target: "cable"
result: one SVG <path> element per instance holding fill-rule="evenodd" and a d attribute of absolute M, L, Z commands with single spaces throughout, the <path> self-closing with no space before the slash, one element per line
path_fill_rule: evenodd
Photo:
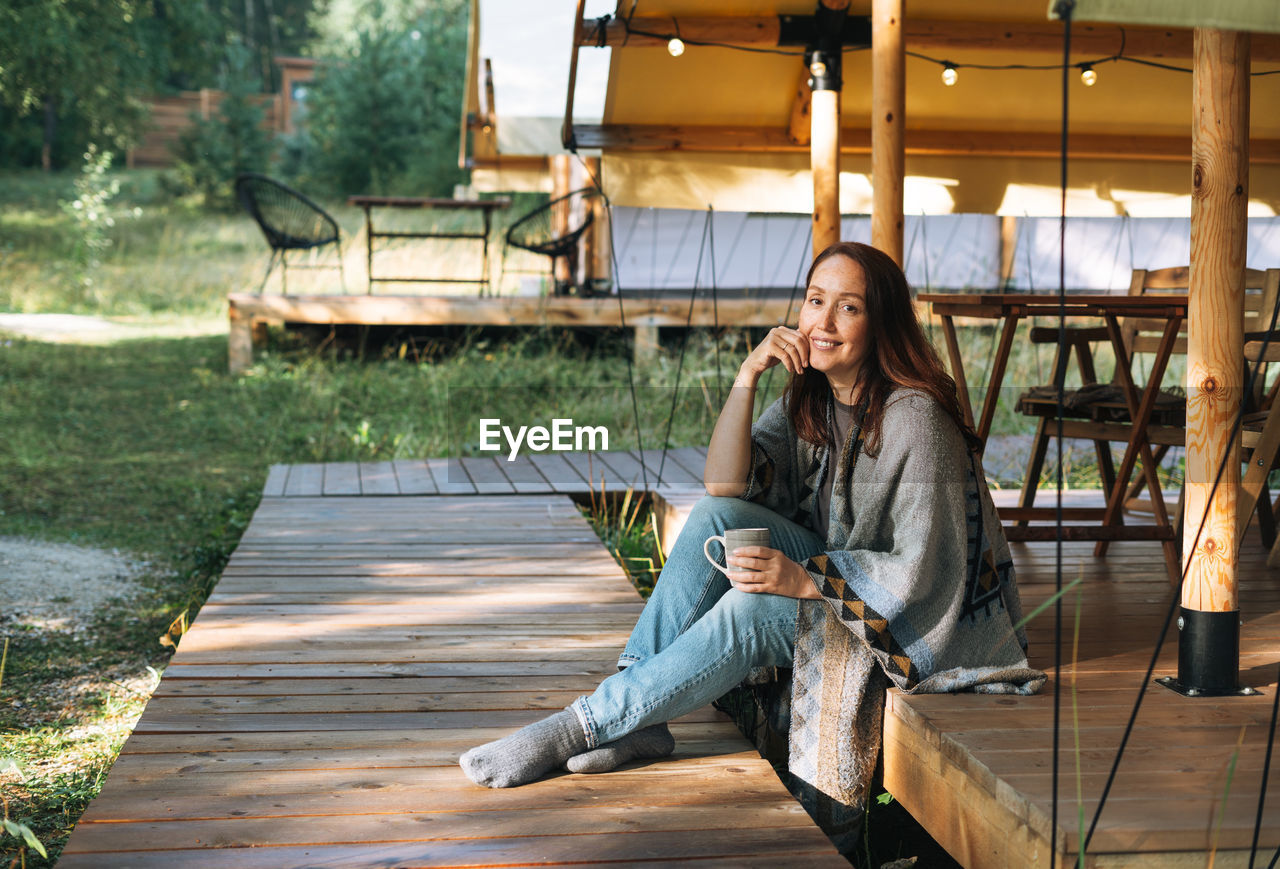
<path fill-rule="evenodd" d="M 674 34 L 666 34 L 638 29 L 626 24 L 625 28 L 628 35 L 634 35 L 666 40 L 673 38 L 679 38 L 686 46 L 715 47 L 750 53 L 770 54 L 803 57 L 804 49 L 794 50 L 756 46 L 752 46 L 704 40 L 696 40 Z M 870 46 L 848 46 L 843 50 L 868 50 Z"/>
<path fill-rule="evenodd" d="M 1261 783 L 1254 831 L 1252 841 L 1248 869 L 1253 869 L 1260 834 L 1262 826 L 1269 771 L 1271 763 L 1277 719 L 1280 709 L 1280 673 L 1278 673 L 1277 688 L 1273 693 L 1273 706 L 1271 715 Z"/>
<path fill-rule="evenodd" d="M 1059 806 L 1061 702 L 1063 519 L 1063 429 L 1064 423 L 1063 390 L 1059 388 L 1056 393 L 1057 457 L 1057 478 L 1055 520 L 1055 591 L 1053 741 L 1051 771 L 1051 801 L 1050 869 L 1056 868 Z M 1065 251 L 1068 175 L 1069 68 L 1066 62 L 1070 56 L 1072 13 L 1075 0 L 1059 0 L 1054 13 L 1063 20 L 1063 55 L 1061 99 L 1060 150 L 1059 280 L 1058 294 L 1059 306 L 1058 351 L 1060 358 L 1066 348 L 1065 313 Z"/>
<path fill-rule="evenodd" d="M 662 457 L 658 473 L 659 482 L 661 481 L 677 404 L 679 386 L 691 329 L 691 325 L 699 279 L 701 274 L 702 257 L 706 247 L 706 241 L 711 219 L 711 213 L 708 209 L 699 250 L 699 254 L 693 284 L 690 295 L 683 340 L 678 361 L 672 400 L 667 422 L 667 428 L 664 434 Z"/>
<path fill-rule="evenodd" d="M 1124 62 L 1166 70 L 1189 73 L 1193 72 L 1192 68 L 1132 57 L 1124 54 L 1127 38 L 1126 30 L 1120 26 L 1121 45 L 1115 54 L 1093 60 L 1080 61 L 1073 63 L 1069 62 L 1069 57 L 1065 57 L 1062 64 L 1045 65 L 1029 64 L 992 64 L 960 63 L 910 51 L 904 52 L 909 56 L 930 62 L 952 70 L 969 69 L 992 71 L 1015 70 L 1043 71 L 1074 68 L 1082 71 L 1102 63 L 1113 62 Z M 1280 74 L 1280 69 L 1251 72 L 1250 77 L 1260 77 Z"/>
<path fill-rule="evenodd" d="M 922 212 L 920 221 L 918 225 L 919 231 L 921 238 L 922 256 L 924 264 L 924 272 L 926 289 L 931 287 L 931 281 L 929 263 L 929 248 L 927 236 L 926 215 Z"/>
<path fill-rule="evenodd" d="M 1091 60 L 1072 62 L 1067 58 L 1060 64 L 997 64 L 959 63 L 912 51 L 905 51 L 905 55 L 955 70 L 970 69 L 989 71 L 1049 71 L 1061 69 L 1076 69 L 1081 70 L 1108 62 L 1124 62 L 1171 71 L 1191 73 L 1193 68 L 1133 57 L 1125 55 L 1126 31 L 1120 26 L 1121 46 L 1117 53 Z M 615 19 L 623 26 L 624 33 L 623 46 L 627 44 L 631 35 L 666 41 L 676 37 L 687 46 L 713 47 L 743 52 L 803 57 L 805 50 L 739 44 L 712 40 L 694 40 L 681 35 L 677 19 L 672 18 L 674 33 L 651 31 L 633 27 L 630 22 L 635 10 L 634 2 L 628 16 Z M 594 19 L 590 37 L 595 43 L 595 47 L 607 47 L 607 25 L 613 16 L 605 15 Z M 1250 72 L 1250 77 L 1280 76 L 1280 69 Z M 869 50 L 869 45 L 842 46 L 842 53 Z"/>
<path fill-rule="evenodd" d="M 1082 848 L 1086 848 L 1094 833 L 1114 781 L 1148 686 L 1151 681 L 1158 658 L 1181 597 L 1181 588 L 1185 582 L 1190 563 L 1184 565 L 1177 594 L 1173 596 L 1131 714 L 1127 723 L 1115 758 L 1097 806 Z M 1243 424 L 1245 407 L 1242 400 L 1235 416 L 1224 455 L 1219 463 L 1190 552 L 1195 552 L 1208 519 L 1208 510 L 1219 487 L 1234 445 Z M 1268 329 L 1263 340 L 1244 393 L 1251 394 L 1258 378 L 1260 369 L 1280 315 L 1280 298 L 1277 298 Z"/>
<path fill-rule="evenodd" d="M 610 255 L 614 278 L 619 311 L 619 325 L 625 331 L 626 327 L 625 310 L 621 285 L 618 279 L 619 273 L 616 247 L 613 243 L 613 208 L 611 200 L 604 191 L 599 178 L 592 173 L 588 166 L 587 171 L 596 189 L 604 200 L 609 219 Z M 649 492 L 648 471 L 643 449 L 641 417 L 639 413 L 634 374 L 634 368 L 630 354 L 625 354 L 628 385 L 630 393 L 636 430 L 637 453 L 641 464 L 643 491 Z"/>
<path fill-rule="evenodd" d="M 720 342 L 718 312 L 718 282 L 716 272 L 716 261 L 714 241 L 714 211 L 712 206 L 708 203 L 709 234 L 708 232 L 710 260 L 713 320 L 713 343 L 716 372 L 716 400 L 718 405 L 723 406 L 724 400 L 721 392 L 722 376 L 720 353 Z"/>
<path fill-rule="evenodd" d="M 1102 63 L 1117 61 L 1123 59 L 1119 54 L 1081 62 L 1056 64 L 1006 64 L 1000 65 L 994 64 L 960 63 L 944 59 L 940 59 L 914 51 L 904 51 L 905 55 L 953 69 L 971 69 L 989 71 L 1022 70 L 1027 71 L 1055 71 L 1061 69 L 1066 70 L 1074 68 L 1082 69 L 1086 66 L 1095 66 Z"/>
<path fill-rule="evenodd" d="M 811 258 L 810 252 L 812 240 L 812 220 L 807 222 L 807 232 L 802 246 L 800 259 L 787 305 L 783 314 L 783 320 L 777 325 L 785 325 L 789 319 L 807 264 Z M 771 367 L 766 371 L 761 392 L 766 397 L 770 395 L 771 379 L 777 367 Z"/>

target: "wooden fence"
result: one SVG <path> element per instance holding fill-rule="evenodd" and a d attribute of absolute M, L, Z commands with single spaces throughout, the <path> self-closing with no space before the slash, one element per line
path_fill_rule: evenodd
<path fill-rule="evenodd" d="M 138 145 L 128 151 L 126 157 L 128 167 L 168 167 L 174 164 L 173 147 L 188 128 L 192 126 L 193 115 L 206 119 L 214 116 L 226 94 L 215 89 L 202 89 L 171 96 L 153 98 L 150 104 L 151 117 L 149 126 Z M 264 108 L 263 129 L 275 133 L 286 130 L 282 94 L 263 94 L 252 97 Z"/>

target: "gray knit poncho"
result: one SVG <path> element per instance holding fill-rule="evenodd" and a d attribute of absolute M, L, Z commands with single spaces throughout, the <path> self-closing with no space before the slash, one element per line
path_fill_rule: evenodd
<path fill-rule="evenodd" d="M 753 705 L 732 708 L 741 723 L 748 724 L 765 753 L 779 750 L 784 731 L 792 788 L 815 816 L 826 815 L 831 827 L 862 813 L 879 753 L 885 688 L 890 684 L 908 692 L 970 691 L 1031 694 L 1045 682 L 1044 674 L 1027 666 L 1025 633 L 1014 628 L 1022 616 L 1009 550 L 977 458 L 944 410 L 926 393 L 900 389 L 886 400 L 877 455 L 863 450 L 861 428 L 855 424 L 833 468 L 829 450 L 798 439 L 779 399 L 754 424 L 750 480 L 743 496 L 807 527 L 816 494 L 827 474 L 833 473 L 827 551 L 804 564 L 824 600 L 800 602 L 793 670 L 756 673 Z"/>

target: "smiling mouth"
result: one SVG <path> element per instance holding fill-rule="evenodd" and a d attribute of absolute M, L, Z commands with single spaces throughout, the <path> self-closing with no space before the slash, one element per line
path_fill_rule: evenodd
<path fill-rule="evenodd" d="M 812 344 L 819 349 L 832 349 L 838 346 L 840 342 L 828 341 L 814 337 L 810 338 Z"/>

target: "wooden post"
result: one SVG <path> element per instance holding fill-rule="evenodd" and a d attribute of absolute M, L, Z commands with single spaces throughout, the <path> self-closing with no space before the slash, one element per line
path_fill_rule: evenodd
<path fill-rule="evenodd" d="M 1242 360 L 1243 290 L 1247 229 L 1250 42 L 1248 34 L 1207 28 L 1194 29 L 1193 116 L 1193 186 L 1188 320 L 1186 480 L 1182 633 L 1180 637 L 1179 682 L 1196 693 L 1229 693 L 1235 688 L 1238 669 L 1238 626 L 1236 504 L 1240 481 L 1239 448 L 1231 430 L 1243 396 Z M 1225 466 L 1210 503 L 1209 496 L 1225 455 Z M 1197 544 L 1197 531 L 1207 515 Z"/>
<path fill-rule="evenodd" d="M 593 199 L 589 206 L 592 212 L 592 221 L 582 239 L 582 279 L 585 286 L 593 286 L 596 281 L 603 283 L 609 279 L 610 271 L 608 241 L 608 212 L 602 199 Z M 595 156 L 582 158 L 584 177 L 578 187 L 594 187 L 601 182 L 601 159 Z"/>
<path fill-rule="evenodd" d="M 254 341 L 254 320 L 239 310 L 234 302 L 230 302 L 229 307 L 228 365 L 230 375 L 235 376 L 250 368 L 253 363 Z"/>
<path fill-rule="evenodd" d="M 1001 216 L 999 256 L 1000 262 L 1000 287 L 1003 292 L 1011 289 L 1013 275 L 1015 268 L 1015 262 L 1017 235 L 1017 218 L 1010 215 Z"/>
<path fill-rule="evenodd" d="M 797 84 L 792 104 L 788 125 L 788 139 L 795 145 L 808 146 L 811 141 L 811 122 L 812 92 L 808 69 L 802 69 Z"/>
<path fill-rule="evenodd" d="M 660 348 L 659 333 L 659 326 L 642 322 L 634 327 L 633 363 L 638 367 L 645 367 L 654 361 Z"/>
<path fill-rule="evenodd" d="M 567 154 L 557 154 L 550 157 L 550 172 L 552 185 L 551 198 L 555 200 L 567 195 L 571 190 L 571 157 Z M 551 229 L 554 236 L 561 236 L 567 233 L 569 224 L 569 209 L 567 201 L 552 209 L 551 218 Z M 553 277 L 559 291 L 561 287 L 567 287 L 571 280 L 573 266 L 566 257 L 559 257 L 554 260 Z"/>
<path fill-rule="evenodd" d="M 817 10 L 815 42 L 804 55 L 809 68 L 812 95 L 810 153 L 814 188 L 814 204 L 812 241 L 815 254 L 840 240 L 839 172 L 840 150 L 840 100 L 842 85 L 842 48 L 841 31 L 850 0 L 820 0 Z"/>
<path fill-rule="evenodd" d="M 840 90 L 814 90 L 812 95 L 811 140 L 810 144 L 814 194 L 813 227 L 812 237 L 814 254 L 839 241 L 841 218 L 839 204 Z"/>
<path fill-rule="evenodd" d="M 889 255 L 901 266 L 903 262 L 903 241 L 905 70 L 905 53 L 903 18 L 905 0 L 872 0 L 872 75 L 871 158 L 873 194 L 871 224 L 871 243 Z"/>

